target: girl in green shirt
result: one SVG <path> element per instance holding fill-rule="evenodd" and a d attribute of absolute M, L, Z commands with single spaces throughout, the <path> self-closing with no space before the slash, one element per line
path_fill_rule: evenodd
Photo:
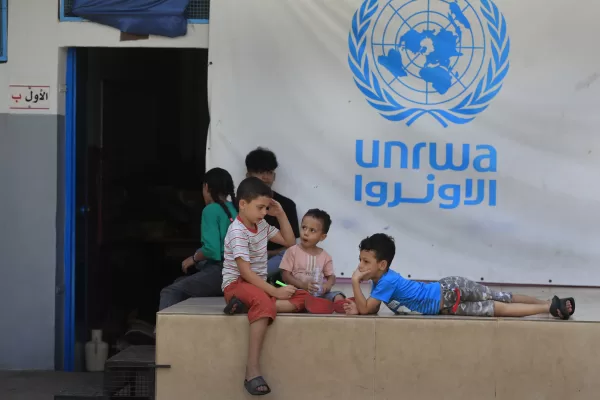
<path fill-rule="evenodd" d="M 206 205 L 202 213 L 201 228 L 201 246 L 194 254 L 182 262 L 182 272 L 187 273 L 190 268 L 198 268 L 198 273 L 178 278 L 174 283 L 162 289 L 160 296 L 159 311 L 192 297 L 217 297 L 223 295 L 221 288 L 222 278 L 222 266 L 224 247 L 224 239 L 229 226 L 237 216 L 234 186 L 231 175 L 225 170 L 221 168 L 213 168 L 206 173 L 203 180 L 203 194 Z"/>

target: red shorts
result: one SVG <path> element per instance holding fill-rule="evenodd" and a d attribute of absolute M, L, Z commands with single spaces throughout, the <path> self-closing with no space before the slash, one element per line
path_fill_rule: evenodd
<path fill-rule="evenodd" d="M 239 277 L 236 281 L 228 285 L 224 290 L 224 296 L 227 303 L 234 297 L 238 299 L 248 307 L 248 317 L 250 324 L 261 318 L 270 318 L 271 322 L 276 319 L 276 307 L 275 303 L 277 299 L 270 296 L 260 288 L 245 281 Z M 288 301 L 296 307 L 296 312 L 300 312 L 305 310 L 305 298 L 310 294 L 303 290 L 297 290 L 293 296 Z"/>

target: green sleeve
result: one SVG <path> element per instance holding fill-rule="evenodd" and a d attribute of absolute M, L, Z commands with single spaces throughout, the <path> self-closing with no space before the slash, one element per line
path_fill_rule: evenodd
<path fill-rule="evenodd" d="M 221 235 L 219 231 L 219 221 L 218 219 L 219 211 L 216 207 L 208 206 L 203 210 L 201 222 L 202 244 L 201 251 L 206 259 L 217 260 L 221 261 L 221 248 L 223 245 L 221 242 Z"/>

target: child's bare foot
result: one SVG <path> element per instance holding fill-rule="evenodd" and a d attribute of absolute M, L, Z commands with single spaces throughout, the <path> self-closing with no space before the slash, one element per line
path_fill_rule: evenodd
<path fill-rule="evenodd" d="M 346 313 L 346 315 L 357 315 L 359 314 L 358 309 L 355 302 L 351 301 L 352 300 L 347 300 L 343 305 L 344 310 Z"/>

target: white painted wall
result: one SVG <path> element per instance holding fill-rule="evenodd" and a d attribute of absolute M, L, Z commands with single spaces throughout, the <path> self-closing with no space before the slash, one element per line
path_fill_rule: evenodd
<path fill-rule="evenodd" d="M 51 85 L 51 110 L 37 113 L 56 114 L 64 114 L 64 97 L 58 94 L 58 85 L 64 83 L 65 69 L 65 56 L 67 47 L 157 47 L 208 48 L 208 24 L 188 25 L 188 34 L 184 37 L 172 39 L 154 36 L 147 40 L 121 42 L 119 30 L 89 22 L 58 22 L 58 1 L 48 0 L 9 0 L 8 64 L 0 64 L 0 93 L 4 93 L 11 84 Z M 8 96 L 0 96 L 0 113 L 6 113 L 8 109 Z"/>

